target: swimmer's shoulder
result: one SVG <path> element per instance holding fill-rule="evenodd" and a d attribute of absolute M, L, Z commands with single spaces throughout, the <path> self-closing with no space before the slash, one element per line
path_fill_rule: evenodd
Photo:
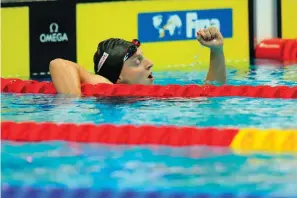
<path fill-rule="evenodd" d="M 59 58 L 52 60 L 50 63 L 50 69 L 52 77 L 63 78 L 61 77 L 65 78 L 65 74 L 68 78 L 72 78 L 67 76 L 71 75 L 72 73 L 74 77 L 75 76 L 79 77 L 80 82 L 84 84 L 97 84 L 102 83 L 113 84 L 113 83 L 104 77 L 99 75 L 93 74 L 86 70 L 84 67 L 77 63 L 72 61 L 60 58 Z"/>
<path fill-rule="evenodd" d="M 91 73 L 88 71 L 82 66 L 78 64 L 77 63 L 78 67 L 79 73 L 81 81 L 81 83 L 88 84 L 97 84 L 101 83 L 110 84 L 114 84 L 106 78 L 102 76 L 95 74 Z"/>
<path fill-rule="evenodd" d="M 99 75 L 89 73 L 88 77 L 86 78 L 85 79 L 83 83 L 88 84 L 98 84 L 102 83 L 107 84 L 113 84 L 113 83 L 104 77 Z"/>

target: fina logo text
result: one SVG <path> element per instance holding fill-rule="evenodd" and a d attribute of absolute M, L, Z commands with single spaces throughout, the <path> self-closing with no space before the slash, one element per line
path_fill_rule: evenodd
<path fill-rule="evenodd" d="M 195 36 L 197 35 L 193 33 L 196 32 L 197 32 L 202 29 L 212 27 L 210 26 L 216 27 L 219 31 L 220 29 L 220 23 L 219 19 L 215 18 L 207 19 L 198 19 L 198 14 L 195 12 L 190 12 L 186 14 L 186 34 L 187 38 L 197 37 Z"/>
<path fill-rule="evenodd" d="M 51 43 L 59 42 L 63 42 L 68 41 L 68 37 L 66 33 L 60 33 L 59 31 L 59 27 L 57 23 L 51 23 L 49 27 L 49 33 L 42 33 L 40 36 L 40 42 L 44 43 L 53 42 Z"/>
<path fill-rule="evenodd" d="M 165 23 L 162 15 L 157 15 L 153 17 L 153 24 L 154 28 L 158 30 L 159 34 L 159 38 L 164 38 L 165 36 L 165 32 L 168 31 L 169 35 L 172 36 L 177 34 L 181 34 L 181 29 L 183 25 L 181 18 L 176 14 L 175 15 L 171 15 Z M 211 26 L 217 27 L 220 31 L 220 23 L 219 19 L 214 18 L 210 19 L 198 19 L 198 14 L 195 12 L 189 12 L 187 13 L 186 14 L 186 37 L 188 38 L 192 38 L 196 36 L 195 33 L 202 29 L 207 28 Z"/>

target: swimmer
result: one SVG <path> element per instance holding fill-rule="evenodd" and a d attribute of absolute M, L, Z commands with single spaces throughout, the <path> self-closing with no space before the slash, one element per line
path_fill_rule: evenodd
<path fill-rule="evenodd" d="M 140 41 L 135 39 L 131 42 L 116 38 L 110 38 L 99 43 L 96 51 L 93 57 L 95 75 L 90 73 L 78 64 L 70 61 L 58 58 L 51 61 L 49 67 L 51 77 L 54 85 L 58 93 L 81 96 L 81 83 L 90 84 L 106 83 L 111 84 L 141 84 L 148 85 L 153 84 L 154 78 L 152 73 L 153 63 L 143 55 L 140 45 Z M 214 81 L 223 84 L 226 82 L 226 72 L 225 59 L 223 49 L 223 37 L 219 30 L 214 27 L 210 27 L 197 32 L 197 39 L 200 44 L 210 49 L 210 62 L 208 72 L 205 81 L 210 82 Z"/>

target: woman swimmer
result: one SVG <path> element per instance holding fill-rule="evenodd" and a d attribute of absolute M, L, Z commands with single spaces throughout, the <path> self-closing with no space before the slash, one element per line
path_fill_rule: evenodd
<path fill-rule="evenodd" d="M 117 83 L 132 84 L 142 84 L 147 85 L 152 84 L 154 80 L 152 72 L 153 63 L 144 57 L 140 46 L 140 42 L 136 39 L 131 42 L 116 38 L 110 38 L 99 43 L 93 58 L 95 74 L 91 74 L 82 67 L 76 63 L 58 58 L 51 61 L 50 64 L 50 72 L 53 83 L 58 93 L 69 94 L 77 96 L 81 96 L 81 83 L 91 84 L 106 83 L 113 84 Z M 206 81 L 214 81 L 222 83 L 226 83 L 226 71 L 224 54 L 223 49 L 223 37 L 219 30 L 214 27 L 210 27 L 197 32 L 197 40 L 204 46 L 210 48 L 210 64 L 206 78 Z"/>

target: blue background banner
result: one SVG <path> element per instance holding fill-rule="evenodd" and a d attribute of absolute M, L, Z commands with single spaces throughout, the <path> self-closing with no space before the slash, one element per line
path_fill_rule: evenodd
<path fill-rule="evenodd" d="M 219 28 L 224 38 L 231 38 L 233 34 L 232 15 L 232 9 L 210 9 L 208 10 L 195 10 L 179 11 L 161 12 L 139 13 L 138 16 L 138 37 L 141 42 L 155 42 L 170 41 L 191 40 L 196 39 L 196 33 L 199 29 L 206 28 L 210 26 L 214 26 Z"/>

